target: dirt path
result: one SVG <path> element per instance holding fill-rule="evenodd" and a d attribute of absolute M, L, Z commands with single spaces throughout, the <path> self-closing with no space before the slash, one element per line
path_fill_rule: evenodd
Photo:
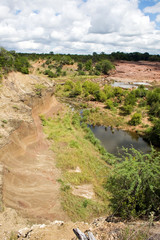
<path fill-rule="evenodd" d="M 45 139 L 39 116 L 39 114 L 44 114 L 48 116 L 58 111 L 62 108 L 61 104 L 57 102 L 54 96 L 45 96 L 44 99 L 38 99 L 33 105 L 32 115 L 34 122 L 33 124 L 23 122 L 19 128 L 11 135 L 9 144 L 2 148 L 0 155 L 1 162 L 4 164 L 3 191 L 3 201 L 5 206 L 13 208 L 20 211 L 23 215 L 37 220 L 44 219 L 55 220 L 53 219 L 62 220 L 67 220 L 67 217 L 61 208 L 59 192 L 59 185 L 56 180 L 60 177 L 60 172 L 56 169 L 54 158 L 54 153 L 48 148 L 50 147 L 49 142 Z"/>

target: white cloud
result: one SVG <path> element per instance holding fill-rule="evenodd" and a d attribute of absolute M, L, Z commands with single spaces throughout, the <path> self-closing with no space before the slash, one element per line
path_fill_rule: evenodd
<path fill-rule="evenodd" d="M 160 2 L 158 2 L 158 3 L 150 7 L 146 7 L 144 10 L 145 13 L 154 13 L 152 14 L 156 13 L 160 13 Z"/>
<path fill-rule="evenodd" d="M 160 22 L 160 15 L 157 15 L 156 20 L 156 22 Z"/>
<path fill-rule="evenodd" d="M 150 21 L 149 17 L 144 15 L 145 14 L 138 9 L 138 0 L 89 0 L 85 2 L 82 0 L 31 0 L 1 0 L 0 5 L 0 44 L 8 49 L 13 49 L 24 52 L 47 52 L 51 51 L 65 53 L 91 53 L 94 51 L 98 52 L 127 51 L 148 51 L 152 53 L 155 53 L 160 50 L 160 43 L 156 40 L 160 39 L 160 31 L 156 30 L 156 24 Z M 144 12 L 151 11 L 156 11 L 152 8 L 146 8 Z M 157 15 L 156 21 L 160 22 L 160 17 Z M 158 3 L 154 6 L 159 6 Z"/>

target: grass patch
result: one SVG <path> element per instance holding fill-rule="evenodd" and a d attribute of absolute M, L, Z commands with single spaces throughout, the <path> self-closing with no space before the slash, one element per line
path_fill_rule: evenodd
<path fill-rule="evenodd" d="M 60 113 L 56 118 L 52 119 L 45 119 L 44 116 L 41 116 L 42 123 L 44 127 L 44 130 L 48 138 L 54 141 L 52 148 L 56 155 L 57 167 L 61 169 L 62 173 L 62 179 L 59 180 L 61 187 L 62 205 L 64 209 L 68 214 L 72 220 L 86 220 L 93 217 L 98 216 L 101 214 L 106 214 L 108 210 L 108 199 L 106 191 L 104 188 L 104 184 L 109 170 L 108 166 L 103 159 L 100 149 L 97 144 L 94 144 L 89 138 L 85 137 L 88 133 L 86 129 L 80 125 L 80 118 L 77 114 L 70 112 L 66 113 Z M 74 196 L 72 193 L 72 186 L 81 185 L 84 184 L 92 184 L 95 194 L 95 198 L 92 200 L 88 200 L 82 197 Z M 81 170 L 81 172 L 75 172 L 69 170 L 75 170 L 78 166 Z"/>

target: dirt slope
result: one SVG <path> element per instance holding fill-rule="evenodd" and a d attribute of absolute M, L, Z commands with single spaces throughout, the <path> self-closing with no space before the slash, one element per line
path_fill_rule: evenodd
<path fill-rule="evenodd" d="M 53 89 L 50 82 L 48 83 L 44 80 L 30 75 L 26 76 L 19 73 L 11 73 L 3 82 L 3 86 L 0 95 L 1 99 L 0 103 L 1 121 L 3 125 L 0 130 L 2 135 L 1 138 L 0 162 L 3 167 L 3 180 L 1 193 L 5 210 L 0 216 L 4 225 L 10 227 L 9 215 L 16 215 L 11 210 L 7 210 L 9 207 L 16 210 L 25 217 L 36 220 L 36 222 L 41 222 L 46 219 L 51 220 L 67 220 L 68 218 L 62 209 L 60 204 L 59 187 L 57 180 L 60 176 L 60 172 L 55 165 L 54 153 L 50 149 L 50 143 L 45 139 L 39 115 L 43 114 L 47 116 L 51 116 L 61 110 L 62 106 L 55 98 L 53 95 Z M 35 96 L 35 84 L 44 83 L 49 88 L 42 93 L 42 97 Z M 0 236 L 4 235 L 5 228 L 0 228 Z M 5 222 L 4 215 L 6 211 L 8 217 Z"/>
<path fill-rule="evenodd" d="M 55 165 L 53 152 L 49 148 L 49 143 L 45 140 L 39 116 L 40 114 L 57 112 L 62 107 L 53 96 L 45 96 L 46 99 L 36 102 L 32 112 L 33 120 L 34 120 L 33 124 L 27 123 L 22 123 L 20 127 L 14 132 L 12 134 L 10 138 L 10 143 L 5 146 L 1 151 L 0 158 L 4 165 L 3 188 L 3 200 L 5 205 L 15 209 L 21 210 L 26 216 L 37 218 L 44 218 L 52 220 L 57 219 L 64 219 L 65 215 L 62 212 L 59 199 L 59 186 L 56 180 L 58 179 L 60 174 Z"/>

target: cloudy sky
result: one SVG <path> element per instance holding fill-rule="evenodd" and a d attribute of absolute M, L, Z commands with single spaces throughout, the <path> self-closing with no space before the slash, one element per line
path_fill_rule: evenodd
<path fill-rule="evenodd" d="M 0 45 L 9 50 L 15 50 L 21 52 L 48 52 L 52 51 L 56 53 L 72 53 L 83 54 L 96 52 L 98 53 L 103 52 L 110 53 L 114 51 L 134 52 L 132 51 L 147 52 L 154 54 L 160 54 L 160 0 L 0 0 Z"/>

